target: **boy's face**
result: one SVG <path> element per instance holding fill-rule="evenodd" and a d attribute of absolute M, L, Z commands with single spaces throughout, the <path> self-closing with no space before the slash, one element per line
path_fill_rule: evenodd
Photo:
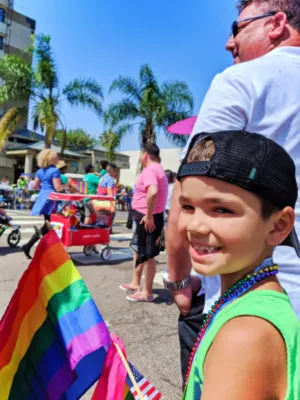
<path fill-rule="evenodd" d="M 182 180 L 180 202 L 182 207 L 179 218 L 179 228 L 187 237 L 189 244 L 189 250 L 194 270 L 200 274 L 211 276 L 212 275 L 233 273 L 247 269 L 253 269 L 264 259 L 272 254 L 272 247 L 267 244 L 268 235 L 272 231 L 274 223 L 272 219 L 264 220 L 261 215 L 261 201 L 257 196 L 239 187 L 220 180 L 207 177 L 189 177 Z"/>

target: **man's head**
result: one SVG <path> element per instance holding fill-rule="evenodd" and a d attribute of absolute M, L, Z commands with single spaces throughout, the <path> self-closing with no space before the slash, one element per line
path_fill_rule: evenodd
<path fill-rule="evenodd" d="M 297 197 L 297 185 L 295 177 L 295 166 L 289 155 L 277 144 L 261 135 L 238 131 L 198 135 L 192 142 L 187 155 L 177 174 L 182 188 L 181 202 L 182 208 L 179 220 L 180 230 L 186 234 L 190 244 L 190 252 L 194 268 L 200 273 L 210 275 L 222 273 L 232 273 L 248 266 L 255 267 L 265 258 L 271 255 L 274 247 L 282 243 L 292 245 L 299 251 L 299 244 L 296 239 L 290 235 L 294 222 L 294 208 Z"/>
<path fill-rule="evenodd" d="M 300 46 L 300 4 L 299 0 L 240 0 L 238 7 L 240 13 L 237 22 L 237 29 L 233 29 L 235 35 L 231 35 L 226 45 L 226 49 L 232 53 L 234 59 L 234 63 L 249 61 L 264 55 L 277 47 L 284 46 Z"/>
<path fill-rule="evenodd" d="M 140 158 L 140 161 L 143 167 L 147 167 L 151 162 L 160 162 L 160 150 L 158 146 L 156 144 L 152 143 L 148 143 L 143 147 Z"/>

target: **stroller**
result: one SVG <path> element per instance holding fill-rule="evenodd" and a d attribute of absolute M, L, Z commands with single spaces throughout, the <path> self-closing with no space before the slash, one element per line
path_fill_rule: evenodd
<path fill-rule="evenodd" d="M 13 187 L 4 184 L 0 184 L 0 207 L 3 208 L 12 209 L 14 205 L 14 191 Z"/>
<path fill-rule="evenodd" d="M 19 243 L 21 238 L 20 226 L 18 225 L 11 224 L 12 218 L 8 216 L 7 215 L 4 211 L 0 209 L 0 238 L 7 229 L 11 229 L 11 231 L 7 237 L 7 241 L 8 245 L 12 248 L 16 247 Z"/>

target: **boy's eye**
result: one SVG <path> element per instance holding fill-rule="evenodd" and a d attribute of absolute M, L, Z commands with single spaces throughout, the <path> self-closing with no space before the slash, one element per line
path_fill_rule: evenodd
<path fill-rule="evenodd" d="M 195 208 L 189 205 L 185 204 L 183 206 L 182 204 L 182 209 L 188 211 L 193 211 L 194 209 Z"/>
<path fill-rule="evenodd" d="M 216 211 L 214 212 L 221 214 L 233 214 L 233 211 L 227 208 L 223 207 L 219 207 L 213 210 Z"/>

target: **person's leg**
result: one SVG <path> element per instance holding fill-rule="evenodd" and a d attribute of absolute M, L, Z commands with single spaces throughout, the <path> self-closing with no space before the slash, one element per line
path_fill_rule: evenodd
<path fill-rule="evenodd" d="M 145 265 L 145 274 L 144 287 L 143 291 L 145 295 L 145 297 L 149 297 L 152 296 L 152 291 L 153 283 L 156 272 L 156 262 L 155 258 L 151 258 L 153 259 L 148 260 L 144 263 Z"/>
<path fill-rule="evenodd" d="M 130 284 L 131 287 L 138 289 L 140 288 L 140 284 L 143 270 L 144 264 L 142 263 L 135 267 L 136 263 L 136 259 L 137 257 L 136 253 L 134 253 L 133 262 L 133 276 L 132 280 Z"/>
<path fill-rule="evenodd" d="M 131 282 L 128 284 L 121 284 L 120 287 L 123 290 L 131 290 L 133 291 L 138 290 L 140 289 L 140 285 L 143 269 L 144 264 L 143 263 L 138 265 L 139 266 L 135 267 L 136 263 L 137 254 L 134 251 L 133 260 L 133 276 Z"/>
<path fill-rule="evenodd" d="M 50 221 L 50 215 L 44 215 L 44 224 L 40 229 L 35 226 L 34 227 L 35 232 L 32 236 L 28 242 L 21 247 L 25 255 L 28 259 L 31 259 L 30 251 L 34 244 L 39 241 L 40 238 L 48 233 L 52 228 L 52 227 L 49 221 Z"/>
<path fill-rule="evenodd" d="M 143 290 L 135 292 L 134 294 L 130 295 L 127 296 L 127 300 L 137 302 L 142 301 L 140 302 L 146 301 L 150 302 L 154 300 L 152 289 L 153 285 L 153 283 L 156 271 L 156 263 L 155 258 L 152 258 L 144 262 L 145 271 L 145 275 L 144 286 Z"/>

